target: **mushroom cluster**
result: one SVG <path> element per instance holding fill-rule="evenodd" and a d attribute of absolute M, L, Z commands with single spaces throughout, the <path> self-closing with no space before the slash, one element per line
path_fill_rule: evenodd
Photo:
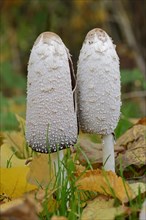
<path fill-rule="evenodd" d="M 26 127 L 26 139 L 29 145 L 34 150 L 43 153 L 49 153 L 56 152 L 70 146 L 75 144 L 77 140 L 77 123 L 75 105 L 74 99 L 75 85 L 75 78 L 71 58 L 68 50 L 65 46 L 61 39 L 57 34 L 50 32 L 44 32 L 37 38 L 33 46 L 30 56 L 28 66 L 27 93 Z"/>
<path fill-rule="evenodd" d="M 50 32 L 44 32 L 37 38 L 31 52 L 28 67 L 27 96 L 26 127 L 26 140 L 33 150 L 44 153 L 48 153 L 57 152 L 76 143 L 78 130 L 77 127 L 77 121 L 75 97 L 76 82 L 71 58 L 68 50 L 65 46 L 60 37 L 54 33 Z M 82 131 L 88 133 L 95 133 L 103 135 L 103 163 L 105 169 L 115 171 L 114 152 L 114 139 L 113 134 L 119 120 L 121 103 L 119 59 L 115 49 L 115 46 L 106 32 L 97 28 L 90 31 L 87 35 L 83 43 L 79 56 L 77 72 L 77 90 L 78 112 L 78 120 Z M 64 157 L 62 153 L 59 153 L 60 157 Z M 59 157 L 55 156 L 56 163 Z"/>
<path fill-rule="evenodd" d="M 114 141 L 113 134 L 119 120 L 121 103 L 120 80 L 119 59 L 115 49 L 115 45 L 113 43 L 111 39 L 106 32 L 101 29 L 96 28 L 88 32 L 81 49 L 78 62 L 77 77 L 77 86 L 78 108 L 78 115 L 80 126 L 82 131 L 88 133 L 95 133 L 103 135 L 103 162 L 105 170 L 115 170 L 114 153 Z"/>

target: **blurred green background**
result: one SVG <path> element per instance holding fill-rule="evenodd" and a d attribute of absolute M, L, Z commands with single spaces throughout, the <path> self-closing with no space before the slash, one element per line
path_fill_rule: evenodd
<path fill-rule="evenodd" d="M 1 114 L 0 118 L 1 130 L 12 130 L 17 129 L 17 122 L 15 116 L 16 113 L 25 118 L 26 94 L 27 67 L 30 51 L 36 38 L 41 32 L 48 31 L 56 32 L 62 39 L 71 52 L 75 68 L 81 46 L 87 32 L 93 28 L 98 27 L 104 29 L 112 38 L 117 47 L 117 51 L 120 58 L 121 68 L 122 96 L 122 110 L 121 119 L 116 130 L 117 136 L 121 135 L 137 119 L 145 116 L 146 110 L 145 102 L 146 100 L 146 80 L 145 71 L 146 45 L 145 41 L 146 37 L 145 20 L 146 0 L 0 0 L 1 20 L 1 40 L 0 44 L 1 52 L 1 58 L 0 62 L 1 72 L 1 90 L 0 94 L 1 106 Z"/>

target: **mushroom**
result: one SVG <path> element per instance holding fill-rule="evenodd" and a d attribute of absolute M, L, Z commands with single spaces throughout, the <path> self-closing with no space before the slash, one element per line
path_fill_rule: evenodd
<path fill-rule="evenodd" d="M 26 122 L 26 139 L 30 147 L 35 151 L 42 153 L 53 153 L 53 159 L 56 165 L 56 170 L 58 167 L 58 155 L 61 160 L 63 156 L 63 152 L 62 150 L 75 144 L 77 140 L 77 121 L 74 98 L 75 88 L 75 78 L 71 58 L 68 50 L 65 46 L 61 39 L 57 34 L 50 32 L 45 32 L 40 34 L 36 40 L 31 51 L 28 66 L 27 91 L 27 99 Z"/>
<path fill-rule="evenodd" d="M 103 162 L 105 170 L 110 170 L 115 171 L 114 146 L 114 139 L 113 134 L 119 120 L 120 114 L 120 109 L 121 103 L 120 92 L 121 88 L 120 84 L 120 80 L 119 59 L 115 49 L 115 45 L 113 44 L 111 39 L 106 32 L 101 29 L 96 28 L 90 31 L 89 31 L 83 43 L 80 53 L 78 62 L 77 75 L 77 85 L 78 107 L 78 114 L 80 126 L 82 131 L 88 133 L 95 133 L 103 135 Z"/>

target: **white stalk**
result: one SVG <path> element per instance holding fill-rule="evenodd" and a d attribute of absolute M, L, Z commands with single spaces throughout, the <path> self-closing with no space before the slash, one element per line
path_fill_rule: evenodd
<path fill-rule="evenodd" d="M 67 177 L 67 174 L 66 169 L 65 169 L 63 164 L 62 162 L 64 157 L 64 153 L 62 149 L 61 151 L 56 152 L 51 154 L 51 158 L 53 166 L 54 174 L 55 175 L 57 176 L 59 171 L 61 172 L 60 179 L 61 177 L 60 186 L 62 183 L 62 179 L 64 182 Z M 70 188 L 70 184 L 68 180 L 67 187 L 68 190 Z M 67 207 L 69 207 L 69 200 L 67 203 Z M 62 170 L 59 170 L 60 169 Z M 68 197 L 69 199 L 69 196 Z"/>
<path fill-rule="evenodd" d="M 57 176 L 58 173 L 60 168 L 62 171 L 63 167 L 62 161 L 64 157 L 64 155 L 63 150 L 56 152 L 51 154 L 51 158 L 54 172 L 55 175 L 55 171 Z M 64 174 L 65 176 L 66 178 L 66 173 Z"/>
<path fill-rule="evenodd" d="M 104 169 L 108 171 L 109 170 L 113 171 L 114 173 L 115 171 L 115 163 L 114 148 L 114 138 L 112 134 L 108 134 L 110 135 L 104 135 L 103 138 L 103 161 Z"/>
<path fill-rule="evenodd" d="M 63 177 L 64 181 L 67 177 L 67 174 L 66 169 L 63 164 L 64 153 L 62 149 L 61 151 L 56 152 L 51 154 L 51 160 L 52 162 L 54 175 L 56 175 L 57 177 L 59 170 L 61 173 L 61 181 Z M 69 181 L 67 186 L 68 190 L 70 186 L 69 183 Z"/>

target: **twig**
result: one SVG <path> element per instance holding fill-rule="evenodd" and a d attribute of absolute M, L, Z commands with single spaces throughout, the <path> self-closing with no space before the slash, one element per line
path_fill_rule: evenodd
<path fill-rule="evenodd" d="M 121 27 L 122 32 L 125 36 L 126 40 L 128 44 L 133 50 L 135 58 L 135 60 L 139 68 L 143 74 L 143 75 L 146 79 L 146 69 L 145 62 L 141 54 L 140 50 L 138 46 L 138 42 L 137 42 L 133 31 L 131 26 L 130 21 L 125 10 L 123 6 L 122 1 L 118 0 L 116 1 L 114 1 L 112 5 L 113 5 L 116 16 L 115 17 L 116 21 L 119 25 L 120 29 Z"/>
<path fill-rule="evenodd" d="M 122 97 L 123 101 L 125 99 L 130 99 L 138 97 L 146 97 L 146 91 L 133 91 L 135 92 L 131 92 L 123 94 Z"/>

